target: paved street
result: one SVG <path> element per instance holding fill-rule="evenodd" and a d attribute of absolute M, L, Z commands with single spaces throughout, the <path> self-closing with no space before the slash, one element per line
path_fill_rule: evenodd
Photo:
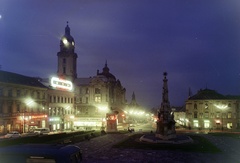
<path fill-rule="evenodd" d="M 219 137 L 208 135 L 203 134 L 203 136 L 207 138 L 223 151 L 223 153 L 214 154 L 204 153 L 196 153 L 176 151 L 150 150 L 144 150 L 122 149 L 112 148 L 112 145 L 127 138 L 129 134 L 124 135 L 122 134 L 108 134 L 103 136 L 91 139 L 90 141 L 85 141 L 76 144 L 81 147 L 83 154 L 83 162 L 88 163 L 98 162 L 102 163 L 109 162 L 140 162 L 144 163 L 146 162 L 151 163 L 155 162 L 178 163 L 227 163 L 225 162 L 232 163 L 236 163 L 240 162 L 240 154 L 239 150 L 240 146 L 240 140 L 228 137 Z"/>

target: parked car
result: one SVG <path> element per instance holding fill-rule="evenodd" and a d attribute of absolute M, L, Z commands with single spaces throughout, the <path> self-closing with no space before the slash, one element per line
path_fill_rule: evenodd
<path fill-rule="evenodd" d="M 13 131 L 8 133 L 3 137 L 6 138 L 14 138 L 21 137 L 21 134 L 17 131 Z"/>
<path fill-rule="evenodd" d="M 75 145 L 50 144 L 21 144 L 23 145 L 18 145 L 3 147 L 0 148 L 0 162 L 3 163 L 13 162 L 24 163 L 76 163 L 80 163 L 82 160 L 82 155 L 81 151 L 79 147 Z"/>
<path fill-rule="evenodd" d="M 48 134 L 50 132 L 49 128 L 36 128 L 35 130 L 34 128 L 34 133 L 37 134 L 41 135 L 46 134 Z"/>

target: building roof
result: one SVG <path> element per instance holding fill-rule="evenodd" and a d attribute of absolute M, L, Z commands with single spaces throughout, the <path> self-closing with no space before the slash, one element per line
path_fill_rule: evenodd
<path fill-rule="evenodd" d="M 190 99 L 187 100 L 206 100 L 204 99 L 208 100 L 211 99 L 215 100 L 220 99 L 218 100 L 222 99 L 226 99 L 227 97 L 223 95 L 216 92 L 215 90 L 205 89 L 204 90 L 200 89 L 197 94 L 194 95 L 188 98 Z"/>
<path fill-rule="evenodd" d="M 74 80 L 74 83 L 79 86 L 82 85 L 89 85 L 92 79 L 92 77 L 88 77 L 90 78 L 78 78 Z"/>
<path fill-rule="evenodd" d="M 0 82 L 7 83 L 23 85 L 35 87 L 48 88 L 46 87 L 40 82 L 39 82 L 37 78 L 31 77 L 26 76 L 10 72 L 0 70 Z"/>

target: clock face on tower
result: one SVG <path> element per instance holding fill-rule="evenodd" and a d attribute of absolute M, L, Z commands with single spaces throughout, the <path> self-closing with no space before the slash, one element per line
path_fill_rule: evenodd
<path fill-rule="evenodd" d="M 75 45 L 74 41 L 70 41 L 70 42 L 65 38 L 63 38 L 62 41 L 65 46 L 69 46 L 70 45 L 74 46 Z"/>
<path fill-rule="evenodd" d="M 65 38 L 63 38 L 62 41 L 64 45 L 68 45 L 69 44 L 67 39 Z"/>

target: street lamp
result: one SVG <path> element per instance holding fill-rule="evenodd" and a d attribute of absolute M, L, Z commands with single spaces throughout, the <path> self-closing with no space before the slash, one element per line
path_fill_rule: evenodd
<path fill-rule="evenodd" d="M 222 132 L 223 130 L 223 110 L 227 108 L 229 106 L 225 105 L 215 105 L 217 108 L 221 110 L 221 114 L 222 124 Z"/>

